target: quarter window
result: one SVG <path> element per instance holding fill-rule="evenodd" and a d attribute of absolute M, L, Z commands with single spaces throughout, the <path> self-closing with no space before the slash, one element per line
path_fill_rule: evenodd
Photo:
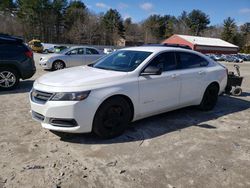
<path fill-rule="evenodd" d="M 203 58 L 195 54 L 188 53 L 184 52 L 180 52 L 178 53 L 179 61 L 180 63 L 182 68 L 184 69 L 191 68 L 203 67 L 208 65 L 208 62 Z"/>
<path fill-rule="evenodd" d="M 173 52 L 167 52 L 163 53 L 157 56 L 150 62 L 149 66 L 154 66 L 162 69 L 162 71 L 168 71 L 177 69 L 177 66 L 175 57 L 175 53 Z"/>

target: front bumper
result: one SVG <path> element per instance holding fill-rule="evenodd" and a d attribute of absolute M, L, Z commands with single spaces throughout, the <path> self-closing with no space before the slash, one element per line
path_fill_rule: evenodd
<path fill-rule="evenodd" d="M 32 116 L 34 120 L 40 122 L 43 127 L 47 129 L 61 132 L 78 133 L 87 133 L 92 131 L 92 125 L 95 113 L 98 106 L 98 101 L 94 98 L 90 96 L 86 99 L 82 101 L 48 101 L 44 104 L 40 104 L 32 100 L 30 94 L 30 102 L 31 106 Z M 62 126 L 51 123 L 52 119 L 70 120 L 75 121 L 75 126 Z"/>
<path fill-rule="evenodd" d="M 40 59 L 39 64 L 43 69 L 51 69 L 52 67 L 52 63 L 51 63 L 47 60 L 41 60 Z"/>

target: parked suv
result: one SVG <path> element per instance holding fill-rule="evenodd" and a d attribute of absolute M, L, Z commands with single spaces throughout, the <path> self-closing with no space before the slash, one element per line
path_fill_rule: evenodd
<path fill-rule="evenodd" d="M 31 50 L 25 45 L 21 39 L 5 35 L 0 35 L 0 90 L 14 89 L 19 83 L 20 78 L 21 79 L 27 79 L 33 76 L 36 70 L 33 58 L 33 54 Z"/>
<path fill-rule="evenodd" d="M 136 47 L 118 50 L 99 60 L 94 64 L 86 66 L 81 66 L 49 73 L 37 79 L 30 94 L 30 99 L 32 114 L 33 118 L 41 123 L 43 127 L 51 130 L 76 133 L 93 132 L 102 137 L 109 138 L 122 134 L 130 122 L 150 116 L 168 111 L 193 105 L 197 105 L 201 110 L 212 110 L 216 104 L 218 95 L 224 91 L 227 81 L 227 72 L 226 68 L 203 54 L 190 50 L 180 48 L 159 46 L 149 47 Z"/>

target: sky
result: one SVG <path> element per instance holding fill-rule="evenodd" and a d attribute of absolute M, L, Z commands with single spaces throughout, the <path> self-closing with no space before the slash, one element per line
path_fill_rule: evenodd
<path fill-rule="evenodd" d="M 152 14 L 158 14 L 163 15 L 167 14 L 177 16 L 179 16 L 183 10 L 189 12 L 195 9 L 199 9 L 209 15 L 211 24 L 209 25 L 218 25 L 222 24 L 224 19 L 230 16 L 230 17 L 234 18 L 238 26 L 246 22 L 250 22 L 250 0 L 150 0 L 147 1 L 143 0 L 82 0 L 89 9 L 90 10 L 96 13 L 106 12 L 109 8 L 117 9 L 120 13 L 124 19 L 130 17 L 131 17 L 133 22 L 138 22 L 142 21 Z"/>

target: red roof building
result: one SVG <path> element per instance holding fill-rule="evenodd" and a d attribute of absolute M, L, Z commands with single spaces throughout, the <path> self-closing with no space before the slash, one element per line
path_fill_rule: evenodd
<path fill-rule="evenodd" d="M 180 35 L 175 34 L 162 42 L 162 43 L 175 44 L 187 45 L 188 46 L 194 50 L 203 53 L 226 54 L 236 54 L 238 51 L 239 47 L 223 40 L 216 38 L 200 37 L 196 36 Z"/>

